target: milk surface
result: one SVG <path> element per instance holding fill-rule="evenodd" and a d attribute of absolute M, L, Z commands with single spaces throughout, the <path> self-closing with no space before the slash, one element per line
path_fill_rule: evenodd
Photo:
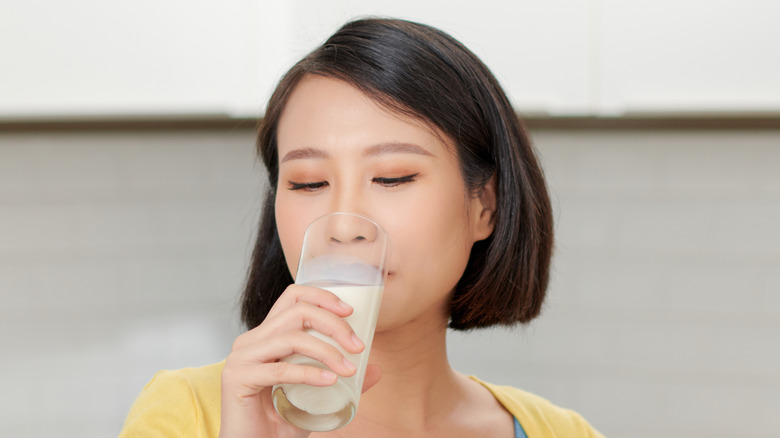
<path fill-rule="evenodd" d="M 298 408 L 314 415 L 326 415 L 340 411 L 350 403 L 357 407 L 374 332 L 382 297 L 383 286 L 338 286 L 310 284 L 309 285 L 329 290 L 354 308 L 353 314 L 345 318 L 366 347 L 360 354 L 349 354 L 332 339 L 312 329 L 306 331 L 334 346 L 359 369 L 357 373 L 349 378 L 340 377 L 334 385 L 323 387 L 287 384 L 281 386 L 288 401 Z M 287 362 L 314 366 L 325 369 L 325 365 L 320 362 L 301 355 L 295 354 L 286 359 Z"/>

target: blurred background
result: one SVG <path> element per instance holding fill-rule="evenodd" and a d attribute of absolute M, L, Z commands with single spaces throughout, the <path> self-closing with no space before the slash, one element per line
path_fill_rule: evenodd
<path fill-rule="evenodd" d="M 780 299 L 780 27 L 780 3 L 770 0 L 585 0 L 445 2 L 429 1 L 71 0 L 67 1 L 0 1 L 0 347 L 0 437 L 115 437 L 134 398 L 157 370 L 202 365 L 223 360 L 241 329 L 237 309 L 260 209 L 265 175 L 254 155 L 254 127 L 277 80 L 288 67 L 351 17 L 387 14 L 435 25 L 463 41 L 491 67 L 529 127 L 547 173 L 556 213 L 557 249 L 548 300 L 542 317 L 524 328 L 451 334 L 450 355 L 457 368 L 492 382 L 519 386 L 581 413 L 597 428 L 610 437 L 780 437 Z"/>

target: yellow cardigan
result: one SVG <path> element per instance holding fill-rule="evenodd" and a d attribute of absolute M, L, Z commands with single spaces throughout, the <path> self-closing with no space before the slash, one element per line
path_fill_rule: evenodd
<path fill-rule="evenodd" d="M 221 374 L 223 362 L 202 367 L 158 372 L 144 388 L 131 408 L 119 438 L 192 437 L 218 438 L 220 425 L 220 396 Z M 556 406 L 540 397 L 512 387 L 491 385 L 473 377 L 471 378 L 484 385 L 511 414 L 517 418 L 529 438 L 572 438 L 576 437 L 603 438 L 601 434 L 594 429 L 577 413 Z"/>

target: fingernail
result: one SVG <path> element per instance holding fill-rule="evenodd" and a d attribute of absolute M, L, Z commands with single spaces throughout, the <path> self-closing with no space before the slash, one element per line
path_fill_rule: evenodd
<path fill-rule="evenodd" d="M 343 359 L 343 364 L 351 371 L 356 369 L 355 365 L 351 362 L 345 357 Z"/>
<path fill-rule="evenodd" d="M 351 336 L 351 339 L 354 345 L 355 345 L 358 347 L 362 347 L 364 346 L 363 342 L 359 339 L 355 333 L 353 332 Z"/>
<path fill-rule="evenodd" d="M 327 370 L 323 370 L 321 373 L 321 376 L 324 380 L 329 381 L 333 381 L 337 378 L 336 374 L 332 372 Z"/>
<path fill-rule="evenodd" d="M 340 299 L 338 304 L 343 308 L 346 309 L 351 310 L 352 308 L 349 304 L 341 300 Z"/>

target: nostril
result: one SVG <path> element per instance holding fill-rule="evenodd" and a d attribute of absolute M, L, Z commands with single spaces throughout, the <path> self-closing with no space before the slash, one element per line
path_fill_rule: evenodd
<path fill-rule="evenodd" d="M 327 240 L 329 244 L 336 245 L 348 245 L 353 244 L 358 245 L 362 245 L 368 242 L 373 242 L 376 238 L 375 224 L 359 216 L 345 213 L 333 213 L 327 224 Z"/>

